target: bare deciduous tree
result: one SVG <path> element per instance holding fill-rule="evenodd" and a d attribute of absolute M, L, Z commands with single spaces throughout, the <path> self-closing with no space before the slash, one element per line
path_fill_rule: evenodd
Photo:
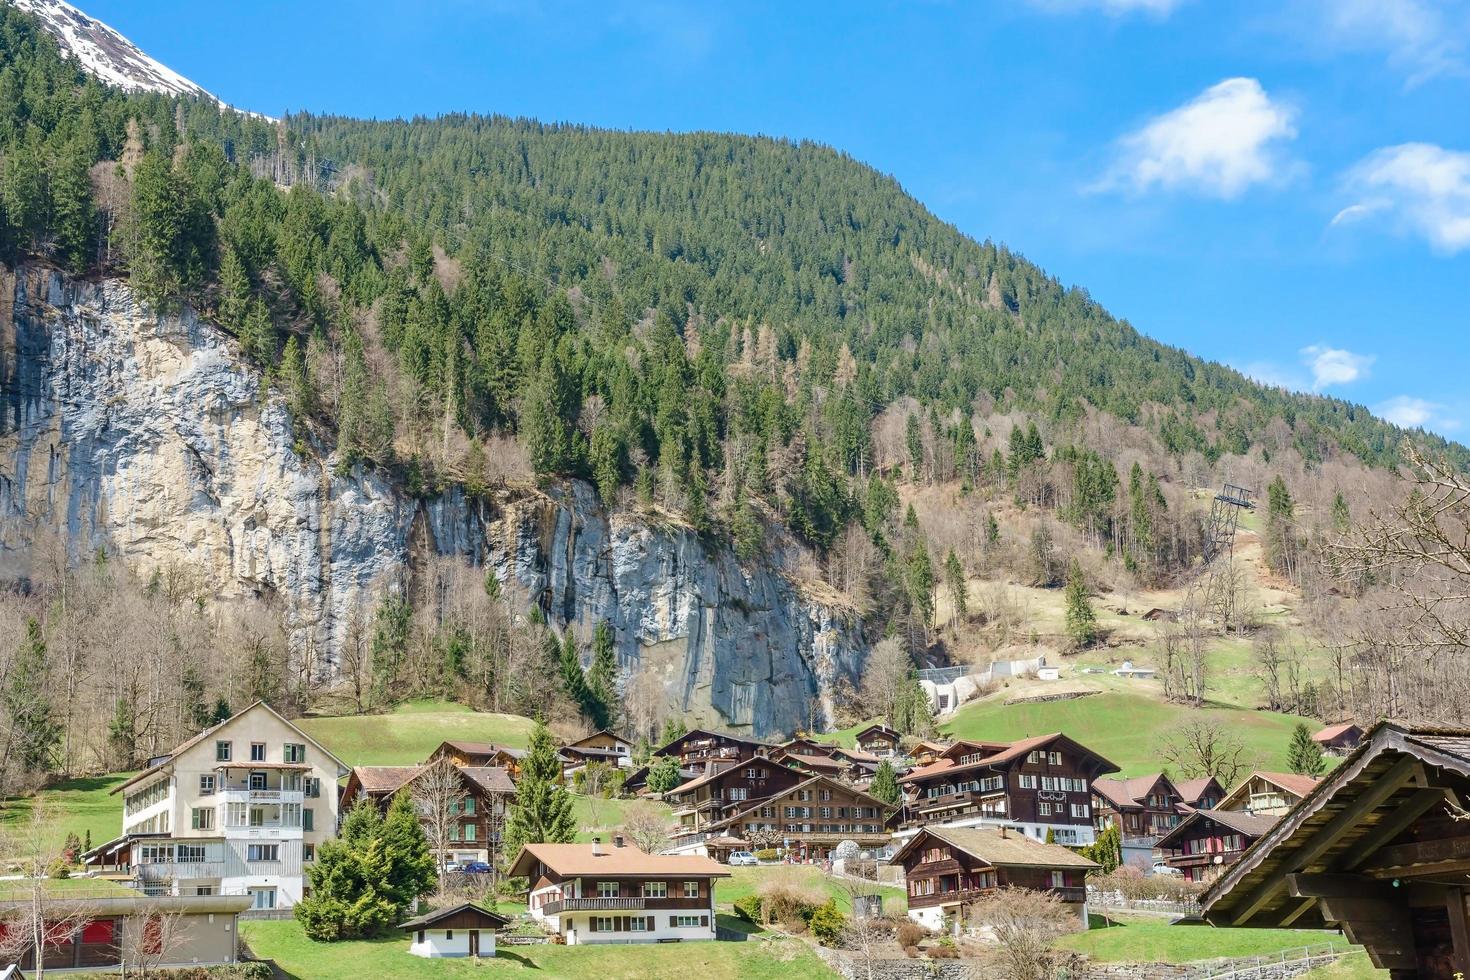
<path fill-rule="evenodd" d="M 6 891 L 14 901 L 0 917 L 0 962 L 19 963 L 29 953 L 36 953 L 32 977 L 44 977 L 45 969 L 42 952 L 48 944 L 68 940 L 96 915 L 82 895 L 62 890 L 48 875 L 50 868 L 62 859 L 62 846 L 54 830 L 58 816 L 53 805 L 39 796 L 33 802 L 28 818 L 8 830 L 0 840 L 0 865 L 18 870 L 21 878 L 6 882 Z"/>
<path fill-rule="evenodd" d="M 670 842 L 666 816 L 657 806 L 646 802 L 641 802 L 629 807 L 622 828 L 622 833 L 640 849 L 647 853 L 656 854 L 668 847 Z"/>
<path fill-rule="evenodd" d="M 442 756 L 423 767 L 410 783 L 410 791 L 430 848 L 435 855 L 439 878 L 439 888 L 443 891 L 445 884 L 445 862 L 468 795 L 465 789 L 463 776 L 453 761 Z"/>
<path fill-rule="evenodd" d="M 989 932 L 994 937 L 1000 973 L 1010 980 L 1051 980 L 1067 955 L 1053 948 L 1054 941 L 1067 933 L 1077 931 L 1083 927 L 1076 913 L 1052 893 L 1023 888 L 1005 887 L 971 904 L 968 910 L 968 920 L 973 927 Z"/>
<path fill-rule="evenodd" d="M 1158 755 L 1170 764 L 1178 775 L 1186 779 L 1214 776 L 1224 787 L 1234 786 L 1241 777 L 1256 767 L 1257 759 L 1239 737 L 1227 731 L 1212 719 L 1198 716 L 1173 729 L 1162 738 L 1157 750 Z"/>

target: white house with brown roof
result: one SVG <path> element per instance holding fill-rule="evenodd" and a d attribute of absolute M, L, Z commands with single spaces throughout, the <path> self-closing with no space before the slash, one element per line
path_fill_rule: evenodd
<path fill-rule="evenodd" d="M 1217 809 L 1239 811 L 1262 815 L 1279 816 L 1286 813 L 1315 788 L 1321 778 L 1306 775 L 1268 771 L 1254 771 L 1219 802 Z"/>
<path fill-rule="evenodd" d="M 107 853 L 125 853 L 134 883 L 147 894 L 184 896 L 247 895 L 254 910 L 293 906 L 303 895 L 305 872 L 321 843 L 335 835 L 338 815 L 337 780 L 349 771 L 332 753 L 263 702 L 256 702 L 223 722 L 192 737 L 111 792 L 123 794 L 123 834 Z"/>
<path fill-rule="evenodd" d="M 730 876 L 730 872 L 710 858 L 690 855 L 650 855 L 616 837 L 610 847 L 595 840 L 589 844 L 526 844 L 508 872 L 531 882 L 527 908 L 531 918 L 572 945 L 590 943 L 641 943 L 710 940 L 715 938 L 714 886 L 716 879 Z"/>

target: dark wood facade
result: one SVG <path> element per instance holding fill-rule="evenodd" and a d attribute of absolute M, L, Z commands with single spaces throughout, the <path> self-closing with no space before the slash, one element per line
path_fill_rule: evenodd
<path fill-rule="evenodd" d="M 885 725 L 874 724 L 856 733 L 855 740 L 858 749 L 879 756 L 891 756 L 899 753 L 901 748 L 901 736 L 897 731 Z"/>
<path fill-rule="evenodd" d="M 694 730 L 652 752 L 655 757 L 672 755 L 678 758 L 682 768 L 703 767 L 704 763 L 712 761 L 723 761 L 736 762 L 769 754 L 772 746 L 731 735 L 700 730 Z"/>
<path fill-rule="evenodd" d="M 892 839 L 886 825 L 893 808 L 859 790 L 827 776 L 815 776 L 740 811 L 710 829 L 747 841 L 752 847 L 785 846 L 800 860 L 818 860 L 830 857 L 833 849 L 844 840 L 853 840 L 863 849 L 882 848 Z"/>
<path fill-rule="evenodd" d="M 1150 775 L 1125 780 L 1097 779 L 1093 786 L 1093 804 L 1095 825 L 1099 831 L 1111 823 L 1117 826 L 1125 840 L 1157 839 L 1177 827 L 1186 812 L 1183 795 L 1166 774 L 1155 773 Z"/>
<path fill-rule="evenodd" d="M 1248 848 L 1276 823 L 1277 818 L 1233 811 L 1216 811 L 1198 810 L 1190 813 L 1174 828 L 1158 840 L 1156 847 L 1160 858 L 1165 864 L 1178 870 L 1188 880 L 1198 882 L 1211 880 L 1226 868 L 1234 864 Z"/>
<path fill-rule="evenodd" d="M 779 762 L 762 757 L 726 764 L 713 763 L 718 768 L 713 772 L 684 784 L 665 794 L 664 799 L 673 807 L 681 835 L 700 834 L 737 811 L 747 808 L 755 802 L 791 789 L 808 777 Z"/>

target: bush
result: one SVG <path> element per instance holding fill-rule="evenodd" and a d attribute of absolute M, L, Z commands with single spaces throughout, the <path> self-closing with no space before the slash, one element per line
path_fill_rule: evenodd
<path fill-rule="evenodd" d="M 763 848 L 754 852 L 754 856 L 761 861 L 775 861 L 779 859 L 780 855 L 779 850 L 774 848 Z"/>
<path fill-rule="evenodd" d="M 170 969 L 152 970 L 149 975 L 166 980 L 271 980 L 273 973 L 269 964 L 257 961 L 225 966 L 196 966 Z"/>
<path fill-rule="evenodd" d="M 936 959 L 960 959 L 960 954 L 956 946 L 940 944 L 928 950 L 930 957 Z"/>
<path fill-rule="evenodd" d="M 828 901 L 812 910 L 809 921 L 809 925 L 813 935 L 822 945 L 831 947 L 838 944 L 847 919 L 837 908 L 835 898 Z"/>
<path fill-rule="evenodd" d="M 761 900 L 758 895 L 752 894 L 736 900 L 733 904 L 736 915 L 747 921 L 758 924 L 762 921 L 761 914 Z"/>
<path fill-rule="evenodd" d="M 897 941 L 901 947 L 917 947 L 922 940 L 927 936 L 928 932 L 925 928 L 912 921 L 907 921 L 900 924 L 896 929 Z"/>
<path fill-rule="evenodd" d="M 48 866 L 46 872 L 47 876 L 53 879 L 68 879 L 71 875 L 71 868 L 64 859 L 58 858 Z"/>
<path fill-rule="evenodd" d="M 761 903 L 760 909 L 764 922 L 779 921 L 790 930 L 797 931 L 807 925 L 814 911 L 828 900 L 827 892 L 814 887 L 801 876 L 789 873 L 777 873 L 760 884 L 755 891 Z"/>
<path fill-rule="evenodd" d="M 914 945 L 908 945 L 903 947 L 904 953 L 910 958 L 917 958 L 920 954 L 918 947 Z"/>

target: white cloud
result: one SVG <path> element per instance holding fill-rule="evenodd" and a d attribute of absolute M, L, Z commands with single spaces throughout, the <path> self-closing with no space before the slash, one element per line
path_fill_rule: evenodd
<path fill-rule="evenodd" d="M 1354 50 L 1383 52 L 1392 66 L 1406 73 L 1408 86 L 1414 86 L 1437 76 L 1466 74 L 1464 33 L 1470 25 L 1470 5 L 1461 0 L 1316 0 L 1328 43 Z"/>
<path fill-rule="evenodd" d="M 1094 189 L 1126 188 L 1141 192 L 1155 188 L 1193 191 L 1225 199 L 1235 198 L 1251 185 L 1278 179 L 1289 166 L 1277 147 L 1280 142 L 1295 138 L 1295 110 L 1272 100 L 1255 78 L 1230 78 L 1211 87 L 1186 104 L 1160 116 L 1118 141 L 1116 162 Z"/>
<path fill-rule="evenodd" d="M 1332 225 L 1342 225 L 1381 212 L 1391 214 L 1400 228 L 1424 236 L 1436 250 L 1452 254 L 1470 246 L 1470 152 L 1454 151 L 1429 143 L 1408 143 L 1376 150 L 1349 171 L 1344 184 L 1361 199 L 1343 209 L 1333 218 Z"/>
<path fill-rule="evenodd" d="M 1377 414 L 1396 425 L 1406 428 L 1426 428 L 1443 432 L 1457 430 L 1461 425 L 1461 420 L 1445 415 L 1446 406 L 1418 397 L 1399 395 L 1375 407 Z"/>
<path fill-rule="evenodd" d="M 1052 12 L 1070 12 L 1086 9 L 1094 9 L 1099 10 L 1111 16 L 1121 16 L 1134 13 L 1142 13 L 1162 18 L 1167 17 L 1186 0 L 1031 0 L 1032 5 Z"/>
<path fill-rule="evenodd" d="M 1300 351 L 1304 363 L 1312 374 L 1312 386 L 1315 391 L 1326 387 L 1351 383 L 1365 376 L 1375 358 L 1370 355 L 1360 355 L 1344 349 L 1334 348 L 1319 344 L 1306 347 Z"/>

